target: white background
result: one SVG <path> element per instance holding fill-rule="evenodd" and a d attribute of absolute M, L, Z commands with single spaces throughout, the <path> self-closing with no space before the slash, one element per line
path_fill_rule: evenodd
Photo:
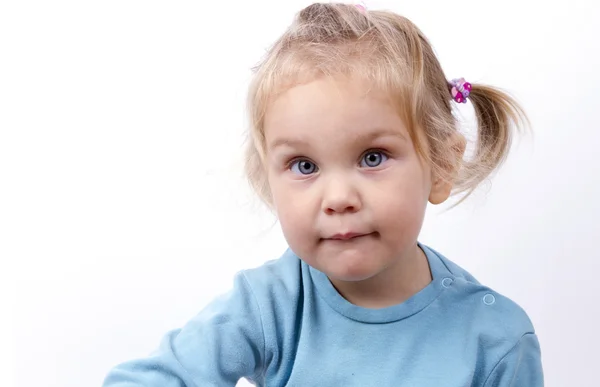
<path fill-rule="evenodd" d="M 243 181 L 240 154 L 246 122 L 244 114 L 245 93 L 251 68 L 307 1 L 112 1 L 91 2 L 75 1 L 4 2 L 0 7 L 0 199 L 1 298 L 11 316 L 2 319 L 0 350 L 4 354 L 2 386 L 99 386 L 108 370 L 116 363 L 152 352 L 166 331 L 181 325 L 218 294 L 230 288 L 233 273 L 279 256 L 286 246 L 274 218 L 262 209 Z M 570 0 L 557 3 L 512 0 L 500 2 L 474 1 L 371 1 L 369 8 L 389 8 L 410 17 L 431 39 L 449 78 L 464 76 L 470 81 L 490 83 L 508 89 L 526 106 L 534 132 L 517 142 L 505 168 L 471 200 L 450 212 L 430 209 L 421 239 L 473 273 L 479 280 L 512 298 L 527 310 L 537 330 L 542 347 L 547 387 L 595 385 L 600 341 L 598 258 L 600 95 L 599 1 Z"/>

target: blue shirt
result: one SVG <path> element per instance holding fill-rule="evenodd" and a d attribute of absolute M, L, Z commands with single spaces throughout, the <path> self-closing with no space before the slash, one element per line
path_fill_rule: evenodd
<path fill-rule="evenodd" d="M 455 387 L 472 386 L 499 387 L 544 386 L 539 343 L 530 320 L 524 311 L 511 300 L 480 284 L 467 272 L 432 249 L 421 245 L 428 259 L 433 279 L 428 286 L 403 303 L 383 309 L 368 309 L 351 304 L 336 291 L 325 274 L 307 265 L 289 249 L 278 259 L 236 274 L 232 290 L 215 299 L 183 327 L 166 334 L 159 348 L 150 356 L 119 365 L 110 371 L 104 383 L 104 387 L 184 387 L 234 386 L 242 377 L 259 386 L 315 386 L 324 387 L 379 386 Z"/>

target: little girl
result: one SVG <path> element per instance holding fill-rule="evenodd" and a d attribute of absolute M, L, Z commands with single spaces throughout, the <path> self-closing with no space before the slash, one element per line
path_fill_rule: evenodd
<path fill-rule="evenodd" d="M 242 377 L 259 386 L 409 386 L 428 387 L 489 386 L 544 386 L 538 336 L 525 312 L 514 302 L 478 282 L 474 277 L 438 252 L 417 241 L 427 205 L 443 203 L 453 194 L 469 195 L 504 159 L 509 148 L 512 128 L 519 125 L 525 117 L 517 103 L 499 90 L 460 79 L 448 81 L 426 37 L 409 20 L 396 14 L 343 4 L 314 4 L 302 10 L 257 69 L 249 94 L 251 126 L 247 158 L 247 173 L 252 186 L 277 215 L 289 248 L 280 258 L 237 274 L 231 291 L 213 301 L 184 327 L 168 333 L 157 351 L 149 357 L 121 364 L 109 372 L 105 387 L 183 387 L 234 386 Z M 466 142 L 454 117 L 452 103 L 471 103 L 478 119 L 478 139 L 473 157 L 464 161 Z"/>

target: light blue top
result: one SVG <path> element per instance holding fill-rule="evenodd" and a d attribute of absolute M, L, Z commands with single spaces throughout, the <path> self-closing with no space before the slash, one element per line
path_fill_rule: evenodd
<path fill-rule="evenodd" d="M 432 387 L 450 386 L 539 387 L 543 382 L 540 348 L 533 326 L 525 312 L 511 300 L 478 283 L 470 274 L 432 249 L 421 245 L 429 260 L 433 281 L 424 289 L 402 304 L 382 309 L 368 309 L 351 304 L 338 293 L 324 274 L 307 265 L 289 250 L 278 259 L 253 269 L 241 271 L 236 275 L 232 290 L 214 300 L 182 328 L 168 333 L 157 351 L 149 357 L 124 363 L 111 370 L 105 381 L 104 387 L 184 387 L 233 386 L 243 377 L 258 386 L 345 387 L 357 386 Z"/>

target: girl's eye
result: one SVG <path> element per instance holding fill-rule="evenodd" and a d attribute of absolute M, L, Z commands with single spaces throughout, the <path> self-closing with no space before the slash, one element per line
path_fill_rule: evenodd
<path fill-rule="evenodd" d="M 361 167 L 373 168 L 378 166 L 382 163 L 387 160 L 387 156 L 383 153 L 379 151 L 373 151 L 366 154 L 365 155 L 361 161 Z"/>
<path fill-rule="evenodd" d="M 309 161 L 305 160 L 298 160 L 292 163 L 290 168 L 292 172 L 297 173 L 304 175 L 309 175 L 313 173 L 317 170 L 317 168 L 315 164 Z"/>

